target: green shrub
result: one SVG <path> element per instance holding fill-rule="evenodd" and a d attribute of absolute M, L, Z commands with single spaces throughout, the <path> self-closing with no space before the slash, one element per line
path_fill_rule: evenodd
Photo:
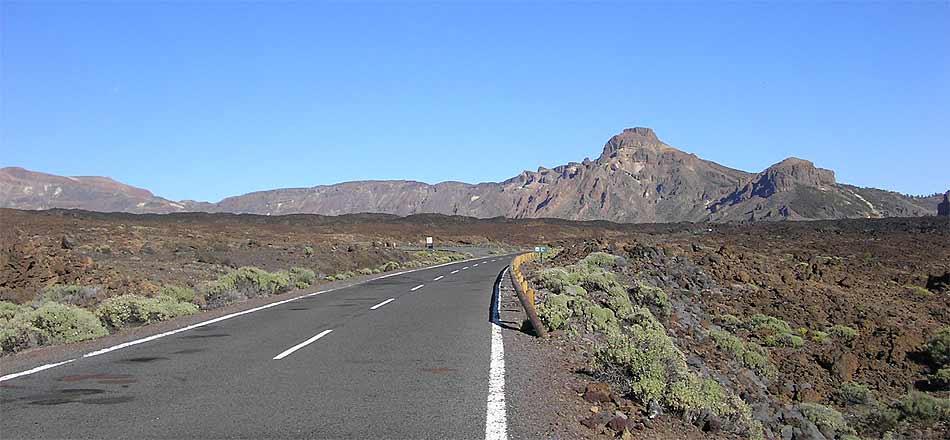
<path fill-rule="evenodd" d="M 95 301 L 101 289 L 99 286 L 83 286 L 71 284 L 54 284 L 43 289 L 31 302 L 35 305 L 40 305 L 46 302 L 53 302 L 76 305 L 87 304 Z"/>
<path fill-rule="evenodd" d="M 6 301 L 0 301 L 0 320 L 7 319 L 7 320 L 11 319 L 18 314 L 26 310 L 29 310 L 29 307 L 21 306 L 12 302 Z"/>
<path fill-rule="evenodd" d="M 118 329 L 130 325 L 142 325 L 192 314 L 198 312 L 198 307 L 194 304 L 178 301 L 174 298 L 167 296 L 162 296 L 154 298 L 148 298 L 135 295 L 123 295 L 116 297 L 110 298 L 105 301 L 97 308 L 96 313 L 102 323 L 112 328 Z"/>
<path fill-rule="evenodd" d="M 537 273 L 535 280 L 542 288 L 549 290 L 555 293 L 564 293 L 569 286 L 577 285 L 577 280 L 567 269 L 559 268 L 545 268 Z"/>
<path fill-rule="evenodd" d="M 733 329 L 738 328 L 742 324 L 741 320 L 737 317 L 733 315 L 729 314 L 723 314 L 716 317 L 717 322 L 721 325 L 725 327 Z"/>
<path fill-rule="evenodd" d="M 51 302 L 46 302 L 37 308 L 24 310 L 12 319 L 3 321 L 0 325 L 0 346 L 4 352 L 13 352 L 39 345 L 70 343 L 82 341 L 106 335 L 108 332 L 91 312 L 76 306 Z"/>
<path fill-rule="evenodd" d="M 771 362 L 765 350 L 761 347 L 751 342 L 748 343 L 734 335 L 726 331 L 720 330 L 712 330 L 709 334 L 719 348 L 732 354 L 740 363 L 767 378 L 774 378 L 777 374 L 777 369 Z"/>
<path fill-rule="evenodd" d="M 848 326 L 842 325 L 835 325 L 826 329 L 827 333 L 833 336 L 841 338 L 847 341 L 851 341 L 855 339 L 859 334 L 858 330 Z"/>
<path fill-rule="evenodd" d="M 816 342 L 820 343 L 824 343 L 830 340 L 828 333 L 819 330 L 815 330 L 809 332 L 810 339 Z"/>
<path fill-rule="evenodd" d="M 614 266 L 622 260 L 623 258 L 603 252 L 593 252 L 581 260 L 580 260 L 579 264 L 590 267 L 610 268 Z"/>
<path fill-rule="evenodd" d="M 401 267 L 399 263 L 395 261 L 388 261 L 379 267 L 379 268 L 381 272 L 385 272 L 399 269 Z"/>
<path fill-rule="evenodd" d="M 572 303 L 573 299 L 567 295 L 551 294 L 545 296 L 544 301 L 537 304 L 537 309 L 539 317 L 545 326 L 552 331 L 563 328 L 573 315 Z"/>
<path fill-rule="evenodd" d="M 662 289 L 641 283 L 638 283 L 637 288 L 633 290 L 633 299 L 637 304 L 648 307 L 658 315 L 665 318 L 670 316 L 672 312 L 672 307 L 667 294 Z"/>
<path fill-rule="evenodd" d="M 314 249 L 310 246 L 305 246 L 304 249 L 305 256 L 308 257 L 308 258 L 313 256 L 314 254 Z"/>
<path fill-rule="evenodd" d="M 902 286 L 906 289 L 916 295 L 924 296 L 928 296 L 932 295 L 932 292 L 925 288 L 920 286 L 907 284 L 907 285 Z"/>
<path fill-rule="evenodd" d="M 849 382 L 844 384 L 839 388 L 838 393 L 843 402 L 850 404 L 865 404 L 870 403 L 873 399 L 873 394 L 867 386 L 863 384 L 855 382 Z"/>
<path fill-rule="evenodd" d="M 160 290 L 160 296 L 166 296 L 175 299 L 177 302 L 194 303 L 199 297 L 197 293 L 194 289 L 171 285 L 165 285 Z"/>
<path fill-rule="evenodd" d="M 292 267 L 289 272 L 292 280 L 292 284 L 297 288 L 301 289 L 309 287 L 316 282 L 316 274 L 312 270 L 300 267 Z"/>
<path fill-rule="evenodd" d="M 939 420 L 950 421 L 950 399 L 944 398 L 939 398 L 920 392 L 912 391 L 898 402 L 898 408 L 906 418 L 914 420 L 933 421 Z"/>
<path fill-rule="evenodd" d="M 583 298 L 576 298 L 573 303 L 576 309 L 577 314 L 583 317 L 588 331 L 597 331 L 608 335 L 613 332 L 618 328 L 619 324 L 613 311 L 608 308 L 597 305 Z"/>
<path fill-rule="evenodd" d="M 369 275 L 373 274 L 373 270 L 369 268 L 361 268 L 363 269 L 359 269 L 358 272 L 361 275 Z"/>
<path fill-rule="evenodd" d="M 855 431 L 848 425 L 842 414 L 835 409 L 818 404 L 812 403 L 802 403 L 799 407 L 805 417 L 819 428 L 824 433 L 830 433 L 837 438 L 846 435 L 856 435 Z"/>
<path fill-rule="evenodd" d="M 221 277 L 206 287 L 205 298 L 209 306 L 216 307 L 233 302 L 253 297 L 273 295 L 288 290 L 291 285 L 291 276 L 289 272 L 277 272 L 273 273 L 254 267 L 241 267 Z"/>
<path fill-rule="evenodd" d="M 931 377 L 936 383 L 945 387 L 950 386 L 950 366 L 945 366 L 937 370 L 937 372 Z"/>
<path fill-rule="evenodd" d="M 931 358 L 939 365 L 945 365 L 950 364 L 950 327 L 944 327 L 934 335 L 928 343 L 927 347 L 927 351 Z"/>
<path fill-rule="evenodd" d="M 0 319 L 0 354 L 7 354 L 17 352 L 43 344 L 45 340 L 43 333 L 28 322 L 19 319 L 15 320 L 10 320 Z"/>
<path fill-rule="evenodd" d="M 784 320 L 774 317 L 762 314 L 753 314 L 748 321 L 749 328 L 756 331 L 766 331 L 775 334 L 791 334 L 793 332 L 789 324 Z"/>

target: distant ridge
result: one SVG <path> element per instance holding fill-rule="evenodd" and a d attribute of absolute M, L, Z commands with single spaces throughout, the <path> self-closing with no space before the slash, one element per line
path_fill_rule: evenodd
<path fill-rule="evenodd" d="M 94 211 L 142 213 L 165 213 L 191 211 L 245 213 L 272 215 L 302 213 L 337 215 L 368 212 L 401 215 L 432 213 L 478 217 L 540 218 L 546 217 L 576 220 L 607 220 L 626 223 L 697 221 L 755 221 L 863 218 L 934 215 L 942 196 L 914 197 L 888 191 L 837 183 L 833 171 L 822 169 L 807 160 L 790 157 L 756 174 L 729 168 L 682 151 L 662 142 L 651 128 L 638 127 L 624 130 L 607 141 L 598 159 L 524 172 L 505 181 L 474 184 L 447 181 L 433 185 L 412 181 L 390 180 L 357 181 L 306 188 L 275 189 L 226 198 L 217 203 L 186 201 L 174 202 L 154 195 L 147 190 L 126 185 L 106 177 L 62 177 L 14 167 L 0 168 L 0 207 L 23 209 L 76 208 Z"/>

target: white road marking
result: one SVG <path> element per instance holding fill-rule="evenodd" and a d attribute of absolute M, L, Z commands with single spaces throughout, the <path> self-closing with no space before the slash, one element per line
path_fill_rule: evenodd
<path fill-rule="evenodd" d="M 424 285 L 425 284 L 421 284 L 419 285 L 414 287 L 409 290 L 411 291 L 415 291 L 423 287 Z"/>
<path fill-rule="evenodd" d="M 293 301 L 305 297 L 310 297 L 331 291 L 337 289 L 330 289 L 316 292 L 272 303 L 230 314 L 177 329 L 124 343 L 85 354 L 83 358 L 93 357 L 113 351 L 147 342 L 171 335 L 179 333 L 247 314 L 262 310 Z"/>
<path fill-rule="evenodd" d="M 324 293 L 356 286 L 368 282 L 413 272 L 432 269 L 477 260 L 473 259 L 445 263 L 437 265 L 393 273 L 374 278 L 361 283 L 323 290 L 268 304 L 201 322 L 181 328 L 112 346 L 84 354 L 83 358 L 92 357 L 165 337 L 229 319 L 273 307 L 303 298 L 310 297 Z M 20 372 L 10 374 L 0 377 L 0 382 L 27 375 L 73 362 L 76 358 L 61 362 L 48 364 Z"/>
<path fill-rule="evenodd" d="M 462 268 L 462 270 L 466 270 L 470 268 L 467 266 L 466 266 Z"/>
<path fill-rule="evenodd" d="M 273 360 L 278 360 L 282 359 L 296 351 L 312 343 L 333 331 L 332 329 L 328 329 L 323 331 L 312 337 L 282 352 L 273 358 Z"/>
<path fill-rule="evenodd" d="M 370 310 L 375 310 L 395 300 L 395 298 L 391 298 L 382 302 L 371 307 Z"/>
<path fill-rule="evenodd" d="M 485 440 L 507 440 L 507 433 L 505 391 L 504 351 L 501 327 L 491 322 L 491 347 L 489 389 L 487 400 L 487 406 L 485 436 Z"/>
<path fill-rule="evenodd" d="M 442 279 L 445 277 L 443 276 L 439 276 L 434 279 L 433 280 L 433 281 L 437 281 Z"/>
<path fill-rule="evenodd" d="M 69 363 L 75 361 L 75 359 L 71 359 L 66 361 L 55 363 L 47 364 L 24 371 L 10 374 L 0 377 L 0 382 L 1 382 L 18 377 L 27 375 L 31 374 L 52 368 Z"/>
<path fill-rule="evenodd" d="M 455 270 L 450 273 L 451 274 L 455 274 L 459 272 L 461 270 Z"/>
<path fill-rule="evenodd" d="M 479 263 L 477 263 L 472 266 L 475 267 L 479 266 Z"/>

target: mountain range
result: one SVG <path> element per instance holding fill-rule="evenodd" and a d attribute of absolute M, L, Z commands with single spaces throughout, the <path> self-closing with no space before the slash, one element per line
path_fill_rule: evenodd
<path fill-rule="evenodd" d="M 819 168 L 807 160 L 788 158 L 756 174 L 730 168 L 674 148 L 661 141 L 650 128 L 627 128 L 607 141 L 598 159 L 524 172 L 505 181 L 473 184 L 452 181 L 433 184 L 400 180 L 348 182 L 304 188 L 273 189 L 226 198 L 216 203 L 168 200 L 141 189 L 104 177 L 63 177 L 14 167 L 0 168 L 0 207 L 26 209 L 74 208 L 94 211 L 142 213 L 167 213 L 193 211 L 275 215 L 301 213 L 336 215 L 367 212 L 403 215 L 434 213 L 480 217 L 536 218 L 545 217 L 579 220 L 606 220 L 623 223 L 672 222 L 684 221 L 741 222 L 772 220 L 799 220 L 934 215 L 940 196 L 916 197 L 873 188 L 862 188 L 837 182 L 833 171 Z"/>

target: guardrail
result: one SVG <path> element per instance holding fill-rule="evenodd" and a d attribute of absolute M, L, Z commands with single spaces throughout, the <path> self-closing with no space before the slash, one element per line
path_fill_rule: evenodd
<path fill-rule="evenodd" d="M 524 263 L 538 258 L 540 254 L 533 252 L 519 255 L 514 258 L 511 265 L 511 270 L 513 283 L 520 302 L 531 324 L 535 334 L 539 337 L 546 337 L 547 332 L 540 320 L 535 309 L 535 291 L 531 289 L 519 267 Z"/>

